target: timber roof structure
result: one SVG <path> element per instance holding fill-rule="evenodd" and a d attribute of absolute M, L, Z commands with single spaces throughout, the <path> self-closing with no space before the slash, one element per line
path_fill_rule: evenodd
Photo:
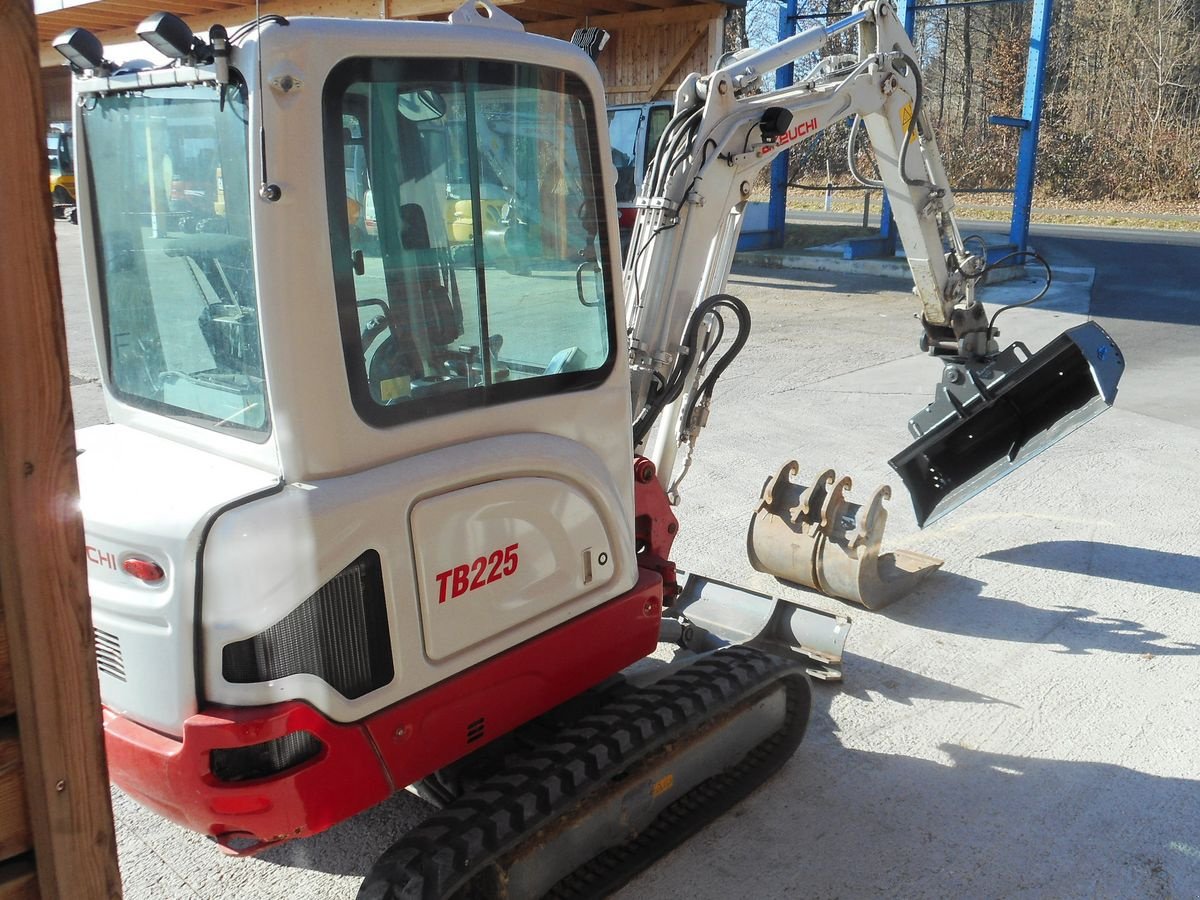
<path fill-rule="evenodd" d="M 715 18 L 731 7 L 744 7 L 745 0 L 572 0 L 490 0 L 533 30 L 559 34 L 587 26 L 613 28 L 634 25 L 667 25 Z M 226 13 L 232 25 L 253 17 L 254 4 L 241 0 L 60 0 L 35 0 L 39 43 L 44 46 L 70 27 L 85 27 L 103 40 L 107 35 L 127 37 L 145 17 L 165 9 L 189 20 L 221 18 Z M 352 16 L 360 18 L 441 18 L 461 4 L 461 0 L 314 0 L 262 2 L 261 14 Z"/>

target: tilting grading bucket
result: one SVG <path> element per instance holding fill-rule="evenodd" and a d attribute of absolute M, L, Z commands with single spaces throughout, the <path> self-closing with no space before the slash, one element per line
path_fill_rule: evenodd
<path fill-rule="evenodd" d="M 946 514 L 1110 407 L 1125 364 L 1120 350 L 1104 330 L 1091 322 L 1068 330 L 1022 362 L 1012 346 L 997 361 L 998 369 L 1011 368 L 989 381 L 974 375 L 958 384 L 943 381 L 934 402 L 909 423 L 917 440 L 890 461 L 910 492 L 918 525 L 923 526 Z"/>
<path fill-rule="evenodd" d="M 942 560 L 906 550 L 881 553 L 881 543 L 887 515 L 882 502 L 890 497 L 890 488 L 884 484 L 862 505 L 850 502 L 845 495 L 852 485 L 849 477 L 837 478 L 833 470 L 826 470 L 809 486 L 794 483 L 791 478 L 798 474 L 798 464 L 791 460 L 766 484 L 748 532 L 747 544 L 749 559 L 753 568 L 874 609 L 886 606 L 913 590 L 929 574 L 941 566 Z"/>

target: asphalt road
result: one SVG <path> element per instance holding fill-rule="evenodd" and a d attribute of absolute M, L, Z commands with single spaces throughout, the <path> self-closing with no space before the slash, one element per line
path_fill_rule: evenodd
<path fill-rule="evenodd" d="M 1053 264 L 1093 267 L 1096 271 L 1091 310 L 1095 320 L 1111 334 L 1126 355 L 1128 366 L 1117 404 L 1153 417 L 1181 424 L 1200 424 L 1200 385 L 1193 382 L 1194 362 L 1200 355 L 1200 232 L 1145 231 L 1046 225 L 1033 229 L 1030 242 Z M 1176 385 L 1178 390 L 1163 392 L 1163 385 Z"/>
<path fill-rule="evenodd" d="M 1029 244 L 1054 266 L 1093 268 L 1096 274 L 1091 299 L 1091 316 L 1112 335 L 1126 356 L 1128 364 L 1116 405 L 1154 417 L 1181 424 L 1200 424 L 1200 389 L 1162 392 L 1162 385 L 1187 385 L 1192 363 L 1200 356 L 1200 231 L 1115 228 L 1080 225 L 1037 224 L 1031 227 Z M 982 233 L 991 244 L 1005 242 L 1008 230 L 999 222 L 961 219 L 963 233 Z M 853 214 L 791 212 L 789 222 L 861 222 L 861 217 Z"/>

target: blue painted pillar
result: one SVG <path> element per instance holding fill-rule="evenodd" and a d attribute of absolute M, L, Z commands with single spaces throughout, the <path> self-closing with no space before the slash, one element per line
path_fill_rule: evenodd
<path fill-rule="evenodd" d="M 791 150 L 785 150 L 777 155 L 771 166 L 770 183 L 770 196 L 768 208 L 768 226 L 771 236 L 771 246 L 782 247 L 785 239 L 786 213 L 786 198 L 788 182 L 788 168 Z M 798 0 L 787 0 L 779 15 L 778 26 L 778 40 L 781 41 L 794 35 Z M 789 63 L 775 70 L 775 85 L 777 89 L 791 86 L 794 82 L 794 63 Z"/>
<path fill-rule="evenodd" d="M 881 212 L 880 237 L 882 241 L 881 256 L 895 256 L 897 243 L 897 232 L 888 196 L 884 191 Z M 914 35 L 916 4 L 913 0 L 896 0 L 900 20 L 904 29 L 911 39 Z"/>
<path fill-rule="evenodd" d="M 1050 48 L 1050 29 L 1052 14 L 1052 0 L 1034 0 L 1022 115 L 1020 126 L 1022 130 L 1018 154 L 1013 210 L 1010 231 L 1010 241 L 1018 251 L 1025 251 L 1027 245 L 1036 170 L 1036 157 L 1044 90 L 1045 70 Z"/>

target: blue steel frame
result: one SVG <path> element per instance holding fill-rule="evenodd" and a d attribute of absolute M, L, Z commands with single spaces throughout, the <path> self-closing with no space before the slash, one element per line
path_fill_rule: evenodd
<path fill-rule="evenodd" d="M 791 150 L 783 150 L 771 164 L 768 215 L 769 236 L 766 245 L 773 248 L 782 247 L 784 243 L 786 226 L 786 199 L 788 184 L 788 169 Z M 778 24 L 778 40 L 783 40 L 795 34 L 795 28 L 798 0 L 786 0 L 784 7 L 780 10 Z M 790 87 L 794 82 L 794 63 L 789 63 L 775 70 L 775 88 Z"/>
<path fill-rule="evenodd" d="M 1019 148 L 1008 246 L 989 252 L 989 259 L 1015 250 L 1023 252 L 1027 247 L 1036 169 L 1037 147 L 1043 103 L 1046 64 L 1049 53 L 1053 0 L 1032 0 L 1031 30 L 1021 119 L 994 115 L 989 118 L 990 124 L 1020 128 L 1022 132 Z M 862 239 L 853 243 L 846 253 L 851 258 L 895 255 L 896 229 L 886 192 L 882 200 L 880 237 Z M 782 245 L 786 212 L 787 168 L 788 154 L 784 152 L 772 165 L 769 223 L 776 246 Z M 917 4 L 909 0 L 896 0 L 899 16 L 907 33 L 913 37 L 916 11 L 997 2 L 1025 2 L 1025 0 L 969 0 L 962 2 L 947 0 L 942 3 Z M 797 0 L 788 0 L 779 18 L 779 40 L 789 37 L 794 33 L 797 20 Z M 793 67 L 789 65 L 777 70 L 776 84 L 793 84 Z"/>
<path fill-rule="evenodd" d="M 1022 113 L 1023 122 L 1018 158 L 1012 220 L 1010 230 L 1010 241 L 1018 251 L 1025 251 L 1027 245 L 1036 168 L 1037 147 L 1043 103 L 1045 72 L 1050 46 L 1050 30 L 1053 0 L 1033 0 L 1030 43 Z"/>
<path fill-rule="evenodd" d="M 875 249 L 874 253 L 869 252 L 856 254 L 853 258 L 861 258 L 865 256 L 895 256 L 897 247 L 897 231 L 888 196 L 885 190 L 882 201 L 879 240 L 875 248 L 865 242 L 860 243 L 861 248 L 868 251 Z M 905 31 L 911 40 L 914 34 L 916 5 L 907 0 L 896 0 L 900 20 Z"/>

